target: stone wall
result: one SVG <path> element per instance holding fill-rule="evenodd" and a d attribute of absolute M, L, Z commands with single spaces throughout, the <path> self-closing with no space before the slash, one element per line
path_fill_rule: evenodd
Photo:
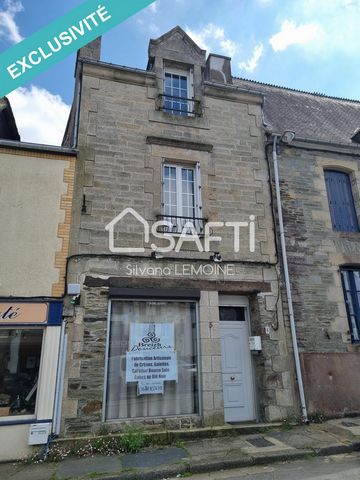
<path fill-rule="evenodd" d="M 319 354 L 337 354 L 336 376 L 349 378 L 349 370 L 341 371 L 342 366 L 348 363 L 345 357 L 341 361 L 341 354 L 348 352 L 358 353 L 359 347 L 352 344 L 341 281 L 340 266 L 360 264 L 360 254 L 359 233 L 338 232 L 333 230 L 331 221 L 323 169 L 329 168 L 342 170 L 350 174 L 355 202 L 358 215 L 360 211 L 359 194 L 359 159 L 354 156 L 338 153 L 327 153 L 297 148 L 284 147 L 279 158 L 281 189 L 290 274 L 293 293 L 294 311 L 300 351 L 305 355 L 306 360 L 303 364 L 305 376 L 305 391 L 311 412 L 320 408 L 324 413 L 335 414 L 334 404 L 327 404 L 325 395 L 316 396 L 314 392 L 324 392 L 329 390 L 329 378 L 319 374 L 315 384 L 314 368 L 310 368 L 311 363 L 328 357 Z M 360 378 L 355 368 L 351 371 L 352 382 L 359 383 Z M 337 413 L 341 413 L 357 402 L 353 400 L 339 409 Z M 339 390 L 335 393 L 346 399 L 347 392 Z M 338 388 L 344 389 L 344 384 L 337 382 Z M 322 372 L 324 366 L 319 365 L 318 372 Z M 329 365 L 329 376 L 334 368 Z"/>
<path fill-rule="evenodd" d="M 250 266 L 234 265 L 234 274 L 231 281 L 219 281 L 218 276 L 187 279 L 174 276 L 164 278 L 142 278 L 126 277 L 127 266 L 133 259 L 107 258 L 82 258 L 73 260 L 69 267 L 69 278 L 81 278 L 82 286 L 81 305 L 68 309 L 67 329 L 69 341 L 63 412 L 63 432 L 67 437 L 99 432 L 102 426 L 103 394 L 106 357 L 106 342 L 109 289 L 110 285 L 131 286 L 161 288 L 193 288 L 194 283 L 202 290 L 199 305 L 200 354 L 198 366 L 200 370 L 201 384 L 202 416 L 159 418 L 130 422 L 140 423 L 148 428 L 187 428 L 198 425 L 218 425 L 223 423 L 223 402 L 218 300 L 219 293 L 236 293 L 250 298 L 251 334 L 262 336 L 263 348 L 261 353 L 252 355 L 256 388 L 256 398 L 257 420 L 272 421 L 294 415 L 296 404 L 292 375 L 292 359 L 288 351 L 281 305 L 277 298 L 279 285 L 276 272 L 272 266 Z M 120 430 L 129 422 L 119 421 L 105 424 L 112 430 Z M 152 260 L 138 259 L 141 268 L 150 268 L 153 264 Z M 268 291 L 259 294 L 253 293 L 253 285 L 257 285 Z M 269 336 L 264 335 L 265 325 L 271 330 Z M 277 324 L 276 311 L 279 324 L 277 332 L 271 326 Z M 159 264 L 170 265 L 170 261 L 162 260 Z M 227 291 L 232 285 L 236 285 L 236 291 Z M 209 284 L 213 290 L 204 290 Z"/>
<path fill-rule="evenodd" d="M 228 293 L 251 296 L 251 331 L 263 337 L 263 351 L 253 358 L 256 380 L 258 420 L 273 421 L 293 414 L 296 410 L 291 361 L 288 350 L 282 304 L 278 299 L 280 286 L 276 268 L 277 263 L 262 119 L 262 97 L 229 85 L 219 86 L 203 80 L 205 60 L 202 50 L 192 47 L 176 28 L 175 37 L 162 39 L 169 42 L 167 48 L 152 44 L 152 54 L 160 58 L 151 59 L 152 69 L 144 71 L 85 61 L 83 72 L 79 137 L 79 153 L 71 245 L 71 253 L 77 255 L 69 264 L 68 280 L 82 285 L 81 305 L 69 310 L 68 324 L 69 338 L 68 373 L 65 390 L 63 431 L 67 435 L 78 435 L 88 432 L 95 432 L 101 427 L 106 341 L 106 322 L 110 283 L 117 281 L 121 286 L 163 288 L 196 288 L 202 291 L 200 302 L 201 385 L 202 417 L 144 420 L 145 425 L 187 427 L 198 423 L 212 425 L 224 423 L 223 408 L 218 310 L 218 293 Z M 200 167 L 201 177 L 202 216 L 209 221 L 249 221 L 250 214 L 255 216 L 255 252 L 249 250 L 249 230 L 241 229 L 239 252 L 234 252 L 232 230 L 213 233 L 223 237 L 222 242 L 212 246 L 213 251 L 220 251 L 224 266 L 234 264 L 232 275 L 216 274 L 181 278 L 174 273 L 174 266 L 209 264 L 210 252 L 197 252 L 193 245 L 184 245 L 179 252 L 172 252 L 161 260 L 152 260 L 150 245 L 154 239 L 145 244 L 142 227 L 135 221 L 118 222 L 115 229 L 115 244 L 124 247 L 144 247 L 144 252 L 132 258 L 111 253 L 106 225 L 127 207 L 132 207 L 151 224 L 161 212 L 161 172 L 164 161 Z M 159 110 L 158 97 L 162 92 L 162 61 L 165 56 L 173 55 L 172 61 L 194 64 L 195 97 L 202 105 L 202 115 L 185 117 L 173 115 Z M 127 264 L 136 264 L 139 268 L 167 266 L 171 271 L 167 278 L 127 270 Z M 124 422 L 110 422 L 108 428 L 122 429 Z M 264 335 L 266 325 L 269 334 Z"/>

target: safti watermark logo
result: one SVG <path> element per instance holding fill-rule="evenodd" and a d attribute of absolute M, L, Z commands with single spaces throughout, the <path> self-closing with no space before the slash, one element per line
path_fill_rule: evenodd
<path fill-rule="evenodd" d="M 109 234 L 109 250 L 113 253 L 145 253 L 145 247 L 127 247 L 115 246 L 115 226 L 121 222 L 125 222 L 131 216 L 139 223 L 142 229 L 144 237 L 144 243 L 155 252 L 159 253 L 180 252 L 184 244 L 187 245 L 192 244 L 192 250 L 197 249 L 198 252 L 213 252 L 212 244 L 216 243 L 218 247 L 225 237 L 232 236 L 233 240 L 233 249 L 234 253 L 239 253 L 241 244 L 240 237 L 245 238 L 250 252 L 251 253 L 255 252 L 255 215 L 250 215 L 248 221 L 206 222 L 200 232 L 197 220 L 188 219 L 182 224 L 180 233 L 174 234 L 174 226 L 179 232 L 179 227 L 172 221 L 164 219 L 155 222 L 150 226 L 149 222 L 142 217 L 134 208 L 127 207 L 104 228 Z M 224 234 L 223 236 L 213 234 L 214 229 L 223 230 Z M 166 241 L 166 246 L 155 244 L 156 239 L 161 240 L 162 244 Z"/>

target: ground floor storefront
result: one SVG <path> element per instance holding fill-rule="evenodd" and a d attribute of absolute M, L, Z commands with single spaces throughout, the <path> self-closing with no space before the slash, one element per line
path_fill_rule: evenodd
<path fill-rule="evenodd" d="M 157 278 L 113 275 L 114 271 L 126 271 L 126 262 L 120 260 L 102 261 L 89 259 L 77 263 L 70 273 L 72 279 L 81 278 L 79 305 L 67 310 L 68 349 L 63 402 L 61 435 L 66 437 L 96 434 L 106 431 L 121 431 L 128 423 L 139 424 L 148 428 L 168 428 L 175 429 L 243 422 L 272 421 L 293 415 L 296 410 L 296 393 L 294 388 L 292 359 L 287 347 L 286 330 L 278 297 L 278 280 L 274 267 L 262 266 L 247 268 L 239 267 L 231 280 L 215 276 L 208 278 Z"/>
<path fill-rule="evenodd" d="M 50 435 L 54 433 L 56 429 L 57 416 L 56 401 L 60 405 L 60 394 L 59 361 L 62 337 L 62 301 L 27 301 L 8 299 L 1 299 L 0 305 L 0 461 L 24 458 L 32 453 L 32 445 L 39 445 L 46 444 Z"/>

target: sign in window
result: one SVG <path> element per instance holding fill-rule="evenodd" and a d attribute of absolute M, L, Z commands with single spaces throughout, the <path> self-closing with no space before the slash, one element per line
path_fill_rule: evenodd
<path fill-rule="evenodd" d="M 106 419 L 136 418 L 194 414 L 198 412 L 198 372 L 197 347 L 196 304 L 192 302 L 150 301 L 113 301 L 111 310 L 108 365 L 106 409 Z"/>

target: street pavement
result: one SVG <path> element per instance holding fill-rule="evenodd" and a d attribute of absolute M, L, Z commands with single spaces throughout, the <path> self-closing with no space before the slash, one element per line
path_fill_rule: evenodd
<path fill-rule="evenodd" d="M 330 420 L 321 424 L 316 424 L 288 427 L 269 425 L 262 426 L 252 425 L 202 431 L 177 432 L 177 445 L 158 447 L 149 447 L 138 453 L 107 456 L 91 455 L 79 458 L 67 458 L 59 462 L 27 463 L 21 462 L 0 464 L 0 480 L 70 480 L 89 479 L 128 480 L 159 480 L 192 476 L 200 480 L 233 480 L 237 479 L 264 480 L 360 480 L 360 417 Z"/>
<path fill-rule="evenodd" d="M 205 474 L 193 475 L 190 480 L 360 480 L 360 453 L 356 453 L 318 458 L 310 458 L 303 460 L 292 462 L 285 462 L 268 466 L 261 466 L 223 471 Z"/>

